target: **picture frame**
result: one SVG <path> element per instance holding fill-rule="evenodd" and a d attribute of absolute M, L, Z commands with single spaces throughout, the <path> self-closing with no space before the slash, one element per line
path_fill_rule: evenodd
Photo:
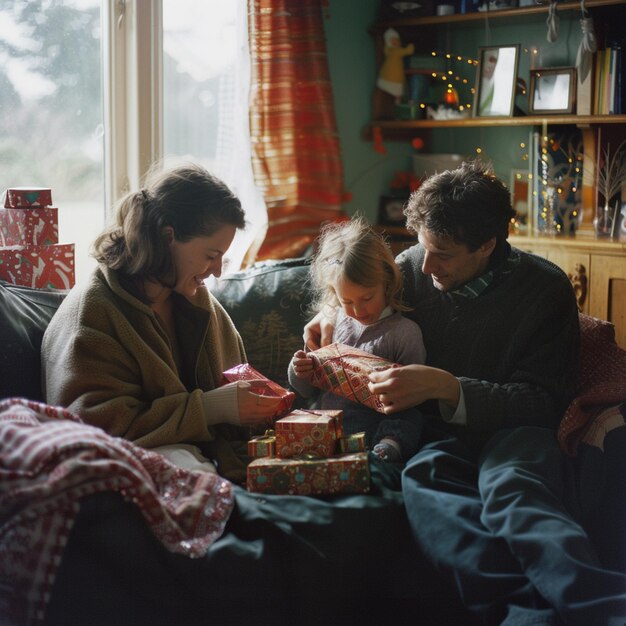
<path fill-rule="evenodd" d="M 572 67 L 564 67 L 560 68 L 538 68 L 530 70 L 529 107 L 529 114 L 570 114 L 574 112 L 576 87 L 576 69 Z"/>
<path fill-rule="evenodd" d="M 403 212 L 403 209 L 409 197 L 400 196 L 384 195 L 381 196 L 379 201 L 378 222 L 379 225 L 388 226 L 405 226 L 406 222 L 406 218 Z"/>
<path fill-rule="evenodd" d="M 474 107 L 474 117 L 512 116 L 514 108 L 520 45 L 515 43 L 510 45 L 480 47 L 479 51 L 477 68 Z"/>

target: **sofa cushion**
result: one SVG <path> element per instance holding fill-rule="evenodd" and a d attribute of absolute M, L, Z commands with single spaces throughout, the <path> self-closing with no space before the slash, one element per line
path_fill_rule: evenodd
<path fill-rule="evenodd" d="M 41 386 L 40 349 L 43 334 L 50 320 L 65 296 L 65 292 L 57 290 L 32 289 L 0 281 L 0 345 L 3 349 L 0 353 L 0 398 L 19 396 L 35 400 L 43 400 Z"/>
<path fill-rule="evenodd" d="M 287 367 L 294 352 L 303 347 L 303 326 L 309 318 L 307 309 L 310 303 L 310 292 L 308 288 L 309 268 L 305 258 L 260 262 L 245 270 L 222 277 L 210 289 L 229 313 L 242 337 L 249 362 L 253 367 L 272 380 L 284 386 L 288 386 Z"/>
<path fill-rule="evenodd" d="M 605 410 L 626 400 L 626 351 L 620 348 L 615 339 L 615 330 L 612 323 L 580 313 L 581 343 L 579 376 L 577 394 L 567 409 L 559 427 L 558 436 L 562 448 L 567 454 L 575 455 L 579 444 L 598 416 Z M 595 445 L 601 445 L 600 441 L 596 439 Z"/>

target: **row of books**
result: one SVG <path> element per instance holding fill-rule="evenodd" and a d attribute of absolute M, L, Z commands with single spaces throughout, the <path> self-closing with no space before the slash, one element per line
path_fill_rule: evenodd
<path fill-rule="evenodd" d="M 618 46 L 607 47 L 595 53 L 594 65 L 593 114 L 601 115 L 626 113 L 626 104 L 623 91 L 624 85 L 622 75 L 624 70 L 623 49 Z"/>

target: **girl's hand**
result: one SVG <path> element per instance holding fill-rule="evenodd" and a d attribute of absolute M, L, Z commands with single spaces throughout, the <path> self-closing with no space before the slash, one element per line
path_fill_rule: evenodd
<path fill-rule="evenodd" d="M 292 359 L 292 365 L 294 372 L 298 378 L 309 380 L 313 373 L 313 360 L 303 350 L 299 350 L 294 355 Z"/>
<path fill-rule="evenodd" d="M 242 381 L 238 381 L 237 397 L 238 401 L 240 426 L 252 426 L 265 425 L 271 423 L 281 401 L 281 398 L 274 396 L 266 396 L 254 392 L 251 385 Z"/>

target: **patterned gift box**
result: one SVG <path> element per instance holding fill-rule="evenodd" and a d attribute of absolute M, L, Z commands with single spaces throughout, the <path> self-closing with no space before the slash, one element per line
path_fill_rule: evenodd
<path fill-rule="evenodd" d="M 278 406 L 276 411 L 272 417 L 274 419 L 281 417 L 289 413 L 295 398 L 295 393 L 286 389 L 264 376 L 248 364 L 240 364 L 222 373 L 221 385 L 241 380 L 248 381 L 251 385 L 252 391 L 260 395 L 278 397 L 282 399 Z"/>
<path fill-rule="evenodd" d="M 0 246 L 49 245 L 58 243 L 58 209 L 51 207 L 46 208 L 16 209 L 8 208 L 0 209 Z"/>
<path fill-rule="evenodd" d="M 340 453 L 353 453 L 366 451 L 366 437 L 364 431 L 359 433 L 355 433 L 346 437 L 343 437 L 338 440 L 338 445 Z"/>
<path fill-rule="evenodd" d="M 325 495 L 341 493 L 367 493 L 370 488 L 370 474 L 367 453 L 336 455 L 326 459 L 308 458 L 295 458 L 291 459 L 271 458 L 256 459 L 249 464 L 247 470 L 247 488 L 250 492 L 271 494 L 294 495 Z"/>
<path fill-rule="evenodd" d="M 263 435 L 255 437 L 248 441 L 248 455 L 255 458 L 267 457 L 271 457 L 275 456 L 276 446 L 276 437 L 273 431 L 269 430 Z"/>
<path fill-rule="evenodd" d="M 343 435 L 342 418 L 342 410 L 317 410 L 313 411 L 295 410 L 275 423 L 276 447 L 276 456 L 283 458 L 289 458 L 304 454 L 309 454 L 319 457 L 329 457 L 336 453 L 337 441 Z"/>
<path fill-rule="evenodd" d="M 47 188 L 29 187 L 8 188 L 5 193 L 5 208 L 22 208 L 37 207 L 39 208 L 48 207 L 52 204 L 51 189 Z"/>
<path fill-rule="evenodd" d="M 353 347 L 338 343 L 334 343 L 307 354 L 314 360 L 314 371 L 310 382 L 315 386 L 351 400 L 363 404 L 380 412 L 384 412 L 382 404 L 377 395 L 371 394 L 368 388 L 369 374 L 373 372 L 399 366 L 400 365 Z"/>
<path fill-rule="evenodd" d="M 34 288 L 69 289 L 74 286 L 75 279 L 74 256 L 74 244 L 54 244 L 46 246 L 16 246 L 0 248 L 0 278 L 10 283 Z"/>

